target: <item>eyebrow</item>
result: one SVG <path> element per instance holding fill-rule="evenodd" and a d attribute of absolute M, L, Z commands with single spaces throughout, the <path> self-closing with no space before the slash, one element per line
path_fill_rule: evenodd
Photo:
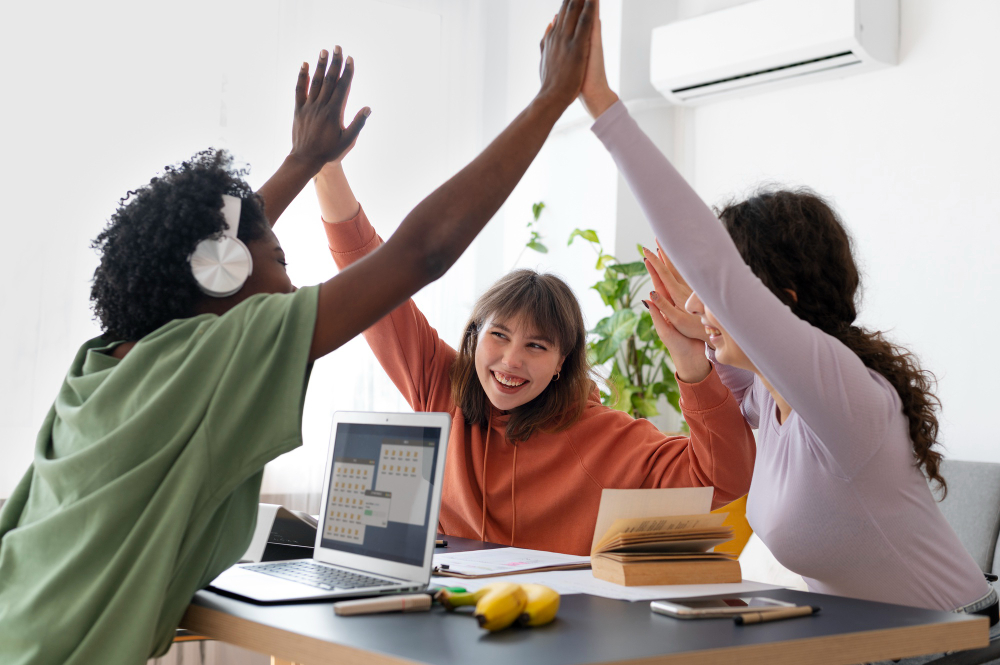
<path fill-rule="evenodd" d="M 542 334 L 535 333 L 527 335 L 527 338 L 532 341 L 541 341 L 553 345 L 556 343 L 549 337 Z M 511 330 L 503 324 L 499 323 L 493 323 L 490 327 L 499 329 L 504 332 L 511 333 Z"/>

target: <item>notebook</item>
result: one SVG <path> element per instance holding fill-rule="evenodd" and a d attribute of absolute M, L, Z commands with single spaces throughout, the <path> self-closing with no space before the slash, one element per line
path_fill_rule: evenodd
<path fill-rule="evenodd" d="M 430 581 L 450 420 L 446 413 L 399 414 L 362 412 L 337 412 L 334 417 L 313 559 L 237 565 L 225 571 L 210 584 L 211 589 L 263 603 L 364 596 L 423 590 Z"/>

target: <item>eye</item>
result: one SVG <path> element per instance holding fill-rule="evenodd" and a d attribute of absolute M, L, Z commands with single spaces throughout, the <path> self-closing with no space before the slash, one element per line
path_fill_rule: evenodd
<path fill-rule="evenodd" d="M 283 259 L 278 259 L 279 264 L 286 268 L 289 264 Z"/>
<path fill-rule="evenodd" d="M 544 346 L 540 344 L 536 343 L 530 343 L 529 346 L 544 351 L 548 349 Z"/>
<path fill-rule="evenodd" d="M 491 331 L 491 335 L 499 339 L 506 339 L 506 337 L 503 333 L 495 331 Z"/>

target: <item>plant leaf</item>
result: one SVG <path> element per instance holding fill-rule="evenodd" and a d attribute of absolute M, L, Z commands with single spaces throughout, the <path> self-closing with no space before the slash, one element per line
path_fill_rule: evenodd
<path fill-rule="evenodd" d="M 568 239 L 567 245 L 571 245 L 575 237 L 580 237 L 589 242 L 597 244 L 600 244 L 597 233 L 592 229 L 588 229 L 582 230 L 578 228 L 572 231 Z"/>
<path fill-rule="evenodd" d="M 639 339 L 645 342 L 652 342 L 658 338 L 651 316 L 648 311 L 643 311 L 640 315 L 640 320 L 637 327 L 636 334 Z"/>
<path fill-rule="evenodd" d="M 534 221 L 538 221 L 542 211 L 546 207 L 545 203 L 540 201 L 532 205 L 532 210 Z"/>
<path fill-rule="evenodd" d="M 641 417 L 647 417 L 659 415 L 659 412 L 655 405 L 655 400 L 651 400 L 640 394 L 632 393 L 631 398 L 632 410 Z"/>
<path fill-rule="evenodd" d="M 602 338 L 594 344 L 597 364 L 602 364 L 613 357 L 623 342 L 634 333 L 639 320 L 638 314 L 629 309 L 617 311 L 611 316 L 598 323 L 593 332 Z"/>
<path fill-rule="evenodd" d="M 642 275 L 646 274 L 646 270 L 644 262 L 638 261 L 640 262 L 634 262 L 622 264 L 615 264 L 608 267 L 615 272 L 629 277 L 633 277 L 637 275 Z"/>
<path fill-rule="evenodd" d="M 548 253 L 547 247 L 543 244 L 539 242 L 532 240 L 526 246 L 531 249 L 540 253 Z"/>

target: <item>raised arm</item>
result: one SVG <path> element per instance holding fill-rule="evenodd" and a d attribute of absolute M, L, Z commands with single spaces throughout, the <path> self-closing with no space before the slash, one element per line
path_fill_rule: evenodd
<path fill-rule="evenodd" d="M 525 110 L 473 161 L 414 208 L 383 247 L 348 268 L 321 286 L 317 322 L 310 357 L 317 358 L 332 351 L 394 309 L 426 284 L 440 277 L 454 262 L 503 203 L 540 149 L 556 121 L 579 92 L 587 60 L 594 9 L 593 0 L 564 0 L 563 7 L 542 41 L 541 89 Z"/>
<path fill-rule="evenodd" d="M 295 111 L 292 135 L 292 149 L 277 171 L 258 191 L 264 202 L 266 215 L 273 226 L 286 208 L 308 182 L 326 163 L 341 159 L 353 146 L 371 111 L 368 107 L 361 108 L 349 127 L 344 127 L 344 109 L 354 73 L 354 58 L 348 57 L 344 63 L 341 48 L 336 46 L 328 68 L 329 53 L 322 50 L 310 85 L 308 63 L 303 63 L 298 75 L 295 92 Z"/>
<path fill-rule="evenodd" d="M 876 451 L 889 420 L 884 416 L 897 410 L 895 391 L 872 376 L 858 357 L 839 341 L 799 318 L 754 275 L 713 213 L 637 125 L 620 101 L 604 107 L 611 97 L 600 91 L 600 83 L 588 72 L 592 108 L 601 114 L 593 129 L 605 145 L 638 200 L 657 237 L 679 271 L 760 372 L 828 447 L 843 471 L 850 475 Z"/>

